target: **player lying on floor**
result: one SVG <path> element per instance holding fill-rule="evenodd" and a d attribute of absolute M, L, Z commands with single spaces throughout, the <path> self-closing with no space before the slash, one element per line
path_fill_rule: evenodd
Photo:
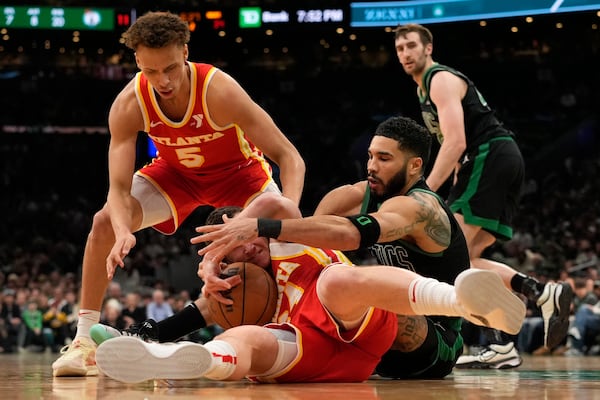
<path fill-rule="evenodd" d="M 520 328 L 524 314 L 523 303 L 505 288 L 497 274 L 487 271 L 467 270 L 458 276 L 455 286 L 420 276 L 408 270 L 386 266 L 356 267 L 340 252 L 275 241 L 260 237 L 252 241 L 251 250 L 238 248 L 226 257 L 229 262 L 245 261 L 272 269 L 279 288 L 278 308 L 273 322 L 263 327 L 246 325 L 229 329 L 204 345 L 188 342 L 162 344 L 144 342 L 138 338 L 124 336 L 105 341 L 97 349 L 96 359 L 99 370 L 118 381 L 133 383 L 151 379 L 189 379 L 203 377 L 216 380 L 237 380 L 245 378 L 261 382 L 358 382 L 366 380 L 373 372 L 378 362 L 395 340 L 398 328 L 397 315 L 420 315 L 424 307 L 435 315 L 462 316 L 479 325 L 482 319 L 495 326 L 514 333 Z M 477 296 L 474 287 L 483 287 L 498 305 L 492 307 Z M 237 276 L 229 278 L 232 285 L 239 283 Z M 235 210 L 231 208 L 219 212 Z"/>
<path fill-rule="evenodd" d="M 499 277 L 496 273 L 461 272 L 469 268 L 469 258 L 465 240 L 451 212 L 439 197 L 428 189 L 423 178 L 423 168 L 429 156 L 431 139 L 426 130 L 408 118 L 394 117 L 383 122 L 377 129 L 369 147 L 368 180 L 355 185 L 343 200 L 350 217 L 324 216 L 284 221 L 282 231 L 277 233 L 278 221 L 269 221 L 270 226 L 262 226 L 260 235 L 256 235 L 257 221 L 240 216 L 226 221 L 226 225 L 203 227 L 199 232 L 212 232 L 193 239 L 192 242 L 212 241 L 201 264 L 206 293 L 219 297 L 219 291 L 228 289 L 236 282 L 219 279 L 220 261 L 226 256 L 232 261 L 245 261 L 230 257 L 249 243 L 257 243 L 266 236 L 290 235 L 289 222 L 300 224 L 301 228 L 291 232 L 314 243 L 337 243 L 333 247 L 347 248 L 370 247 L 378 256 L 388 254 L 379 261 L 394 267 L 344 267 L 336 265 L 319 274 L 312 295 L 331 330 L 319 330 L 324 336 L 333 335 L 336 348 L 345 348 L 344 333 L 373 321 L 364 317 L 373 307 L 398 313 L 396 338 L 376 368 L 377 374 L 397 378 L 441 378 L 449 374 L 462 350 L 462 338 L 460 334 L 461 316 L 479 324 L 518 332 L 524 315 L 524 304 L 499 282 Z M 303 358 L 322 351 L 310 346 L 301 334 L 296 334 L 291 361 L 280 364 L 277 372 L 255 368 L 257 364 L 248 363 L 257 353 L 244 353 L 245 347 L 233 344 L 227 356 L 228 360 L 247 360 L 230 368 L 231 376 L 220 375 L 220 379 L 236 379 L 245 375 L 263 375 L 262 380 L 268 380 L 267 371 L 280 382 L 292 377 L 296 381 L 317 381 L 325 378 L 316 369 L 320 364 L 311 365 L 311 370 L 301 371 Z M 293 308 L 286 310 L 280 308 L 274 321 L 289 325 L 304 312 L 303 303 L 309 301 L 311 296 L 303 294 L 285 280 L 279 288 L 280 293 Z M 377 207 L 362 211 L 363 195 L 373 203 Z M 364 379 L 366 373 L 344 377 L 356 380 Z M 352 375 L 343 362 L 338 370 Z M 157 376 L 150 371 L 137 379 Z M 208 374 L 221 369 L 218 361 Z M 229 336 L 218 336 L 218 340 L 227 342 Z M 237 329 L 233 328 L 224 335 L 234 335 Z M 298 372 L 306 372 L 307 376 L 290 375 Z M 266 329 L 257 327 L 244 327 L 241 329 Z M 278 339 L 270 334 L 271 344 Z M 286 351 L 278 355 L 291 357 Z M 293 273 L 301 273 L 302 268 L 297 268 Z M 365 332 L 359 330 L 363 340 Z"/>

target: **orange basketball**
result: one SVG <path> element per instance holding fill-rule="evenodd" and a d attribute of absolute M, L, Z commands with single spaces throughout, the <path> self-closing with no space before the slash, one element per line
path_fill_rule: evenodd
<path fill-rule="evenodd" d="M 213 296 L 208 297 L 208 307 L 215 322 L 224 329 L 242 325 L 263 325 L 270 322 L 275 312 L 277 301 L 277 288 L 274 280 L 266 270 L 254 264 L 245 262 L 239 262 L 228 265 L 222 272 L 222 277 L 229 277 L 235 275 L 240 275 L 242 280 L 240 284 L 227 291 L 223 292 L 224 296 L 233 300 L 233 305 L 226 305 L 217 301 Z"/>

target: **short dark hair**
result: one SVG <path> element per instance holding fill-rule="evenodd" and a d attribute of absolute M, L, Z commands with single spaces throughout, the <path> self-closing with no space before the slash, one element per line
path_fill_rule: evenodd
<path fill-rule="evenodd" d="M 227 215 L 230 218 L 232 218 L 243 210 L 243 208 L 238 206 L 225 206 L 214 209 L 207 217 L 204 225 L 210 225 L 223 224 L 223 218 L 222 220 L 223 215 Z"/>
<path fill-rule="evenodd" d="M 406 37 L 407 34 L 411 32 L 415 32 L 419 34 L 421 41 L 423 45 L 432 44 L 433 42 L 433 35 L 429 29 L 419 24 L 406 24 L 404 25 L 399 25 L 394 29 L 395 35 L 395 39 L 398 39 L 400 37 Z"/>
<path fill-rule="evenodd" d="M 128 29 L 124 34 L 125 42 L 126 46 L 135 51 L 139 45 L 151 48 L 161 48 L 173 44 L 183 46 L 189 42 L 190 38 L 190 32 L 187 23 L 176 15 L 168 12 L 148 12 L 136 20 Z"/>
<path fill-rule="evenodd" d="M 423 161 L 423 167 L 426 166 L 429 160 L 431 150 L 432 136 L 427 129 L 408 117 L 395 116 L 389 118 L 378 125 L 375 131 L 374 135 L 387 137 L 398 141 L 398 147 L 401 151 L 410 153 L 416 157 L 420 157 Z"/>

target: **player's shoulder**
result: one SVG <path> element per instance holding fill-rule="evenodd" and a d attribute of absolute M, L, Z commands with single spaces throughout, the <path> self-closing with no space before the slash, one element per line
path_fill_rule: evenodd
<path fill-rule="evenodd" d="M 136 78 L 132 78 L 126 85 L 118 94 L 115 99 L 113 103 L 113 108 L 121 109 L 124 108 L 128 108 L 133 105 L 137 107 L 137 102 L 136 89 Z"/>
<path fill-rule="evenodd" d="M 114 126 L 115 123 L 120 125 L 123 124 L 133 129 L 135 125 L 139 125 L 138 130 L 143 130 L 143 118 L 135 91 L 136 84 L 134 78 L 126 85 L 116 97 L 111 106 L 109 116 L 109 123 Z"/>
<path fill-rule="evenodd" d="M 331 190 L 327 195 L 343 197 L 347 199 L 354 200 L 358 199 L 362 200 L 367 186 L 367 180 L 349 184 L 342 185 Z"/>
<path fill-rule="evenodd" d="M 317 207 L 314 214 L 316 215 L 321 214 L 350 215 L 359 212 L 366 188 L 367 183 L 366 180 L 352 184 L 348 184 L 337 187 L 333 189 L 324 196 Z"/>

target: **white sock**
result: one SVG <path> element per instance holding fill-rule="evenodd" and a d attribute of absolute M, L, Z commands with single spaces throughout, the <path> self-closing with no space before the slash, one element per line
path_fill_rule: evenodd
<path fill-rule="evenodd" d="M 233 347 L 227 342 L 220 340 L 212 340 L 203 345 L 212 353 L 212 364 L 209 370 L 204 375 L 204 377 L 214 380 L 225 380 L 233 374 L 237 365 L 237 355 Z"/>
<path fill-rule="evenodd" d="M 100 311 L 91 310 L 85 309 L 80 309 L 78 315 L 77 332 L 75 338 L 81 337 L 85 337 L 90 338 L 90 330 L 92 325 L 99 323 L 100 317 Z"/>
<path fill-rule="evenodd" d="M 448 284 L 431 278 L 420 277 L 415 279 L 409 284 L 408 293 L 410 305 L 416 315 L 432 315 L 455 316 L 463 316 L 464 312 L 462 306 L 457 302 L 454 286 Z"/>

